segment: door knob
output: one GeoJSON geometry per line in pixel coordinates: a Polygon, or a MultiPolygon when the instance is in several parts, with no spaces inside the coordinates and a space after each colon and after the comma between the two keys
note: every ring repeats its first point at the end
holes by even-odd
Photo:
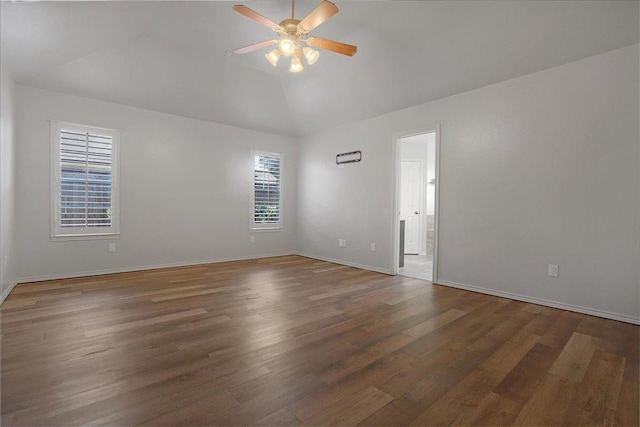
{"type": "Polygon", "coordinates": [[[415,214],[418,215],[419,213],[419,211],[415,211],[415,214]]]}

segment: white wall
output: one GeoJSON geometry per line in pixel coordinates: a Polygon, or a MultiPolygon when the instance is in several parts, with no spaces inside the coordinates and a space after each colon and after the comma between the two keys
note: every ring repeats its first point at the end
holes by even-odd
{"type": "Polygon", "coordinates": [[[4,60],[0,60],[0,185],[0,303],[5,299],[17,281],[16,270],[16,259],[15,228],[16,224],[15,217],[15,157],[14,92],[15,86],[9,71],[6,67],[4,60]]]}
{"type": "Polygon", "coordinates": [[[640,246],[640,171],[638,85],[639,54],[636,45],[481,89],[334,129],[296,141],[287,138],[21,86],[16,87],[16,185],[4,178],[12,164],[5,145],[6,88],[13,85],[3,78],[2,210],[3,252],[10,232],[16,228],[5,211],[15,204],[17,223],[17,270],[2,273],[23,280],[214,260],[245,258],[295,252],[387,272],[392,270],[392,213],[393,189],[392,144],[394,134],[441,124],[440,223],[439,282],[560,305],[632,321],[639,320],[640,246]],[[116,253],[107,253],[109,240],[52,242],[49,237],[49,118],[122,129],[121,184],[121,232],[116,253]],[[249,148],[282,152],[285,157],[285,232],[256,234],[257,242],[251,245],[248,227],[249,148]],[[336,153],[363,150],[363,161],[340,168],[334,164],[336,153]],[[546,275],[548,263],[560,264],[560,278],[550,278],[546,275]],[[347,239],[347,248],[338,248],[338,238],[347,239]],[[13,188],[17,188],[15,203],[11,202],[13,188]],[[371,242],[378,244],[375,252],[369,251],[371,242]]]}
{"type": "Polygon", "coordinates": [[[394,134],[441,124],[440,219],[438,276],[440,282],[569,307],[639,322],[640,238],[639,127],[639,71],[638,44],[509,81],[302,138],[299,147],[300,170],[298,186],[299,244],[300,253],[384,271],[392,271],[392,203],[393,199],[392,144],[394,134]],[[340,169],[335,166],[336,153],[362,149],[362,162],[340,169]],[[547,277],[549,263],[559,264],[560,278],[547,277]],[[349,247],[337,248],[337,238],[347,238],[349,247]],[[369,242],[377,242],[377,252],[369,252],[369,242]]]}
{"type": "Polygon", "coordinates": [[[21,281],[47,277],[77,275],[106,271],[115,271],[162,265],[186,264],[204,261],[249,258],[295,252],[296,141],[285,137],[237,128],[105,102],[21,86],[17,86],[16,107],[17,127],[20,131],[17,140],[17,160],[18,274],[21,281]],[[50,235],[50,119],[54,119],[121,130],[120,171],[120,237],[112,240],[52,242],[50,235]],[[251,148],[283,154],[284,231],[255,233],[256,243],[250,243],[249,220],[249,202],[252,175],[250,153],[251,148]],[[113,241],[118,246],[115,253],[108,253],[108,244],[113,241]]]}

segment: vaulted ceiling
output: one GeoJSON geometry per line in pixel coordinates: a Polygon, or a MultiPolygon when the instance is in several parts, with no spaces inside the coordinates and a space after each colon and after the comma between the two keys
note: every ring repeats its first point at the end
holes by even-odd
{"type": "MultiPolygon", "coordinates": [[[[228,54],[230,50],[274,37],[270,30],[232,11],[232,4],[244,4],[277,22],[290,16],[290,1],[234,1],[198,2],[3,2],[1,6],[1,49],[15,80],[21,84],[293,137],[341,125],[513,78],[639,42],[639,10],[637,1],[373,1],[334,0],[341,12],[314,30],[311,34],[359,46],[354,58],[322,51],[319,60],[300,74],[290,74],[284,60],[274,68],[263,58],[268,49],[240,56],[228,54]]],[[[308,14],[321,0],[297,0],[296,18],[308,14]]]]}

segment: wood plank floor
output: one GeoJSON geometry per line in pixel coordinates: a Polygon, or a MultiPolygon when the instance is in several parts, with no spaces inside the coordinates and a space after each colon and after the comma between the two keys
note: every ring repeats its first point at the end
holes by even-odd
{"type": "Polygon", "coordinates": [[[415,279],[395,277],[295,256],[291,256],[17,285],[2,307],[2,425],[338,425],[614,425],[639,426],[639,328],[635,325],[434,285],[415,279]]]}

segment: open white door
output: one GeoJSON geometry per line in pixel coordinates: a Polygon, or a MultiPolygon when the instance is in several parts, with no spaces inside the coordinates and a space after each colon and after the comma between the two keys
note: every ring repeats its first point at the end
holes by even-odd
{"type": "Polygon", "coordinates": [[[422,181],[423,165],[421,160],[401,160],[401,172],[400,219],[405,221],[405,254],[419,254],[422,243],[422,225],[421,221],[422,217],[421,208],[422,181]]]}

